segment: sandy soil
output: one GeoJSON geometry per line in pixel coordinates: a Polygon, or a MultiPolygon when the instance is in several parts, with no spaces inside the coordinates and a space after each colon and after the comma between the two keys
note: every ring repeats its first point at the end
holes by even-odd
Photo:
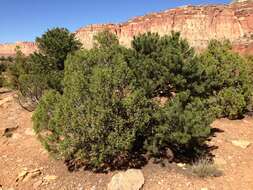
{"type": "MultiPolygon", "coordinates": [[[[32,130],[31,113],[21,108],[15,100],[15,93],[11,92],[0,94],[0,187],[4,190],[30,190],[34,189],[53,190],[104,190],[112,177],[116,172],[112,172],[107,174],[98,174],[86,171],[69,172],[63,162],[55,160],[45,151],[37,139],[32,130]],[[12,132],[12,136],[8,138],[2,135],[7,128],[15,128],[12,132]],[[41,173],[32,177],[28,177],[29,172],[33,171],[36,169],[41,173]],[[27,175],[23,180],[17,178],[24,170],[27,175]]],[[[245,149],[235,146],[230,142],[233,140],[246,140],[253,143],[253,118],[248,117],[241,120],[236,120],[232,121],[225,119],[217,120],[211,125],[221,130],[208,144],[219,147],[211,152],[215,155],[214,159],[216,163],[223,172],[221,177],[201,179],[187,174],[184,170],[176,166],[176,164],[170,164],[164,168],[158,164],[154,164],[150,163],[142,168],[145,179],[145,184],[142,190],[199,190],[206,188],[209,190],[253,190],[253,144],[245,149]]]]}

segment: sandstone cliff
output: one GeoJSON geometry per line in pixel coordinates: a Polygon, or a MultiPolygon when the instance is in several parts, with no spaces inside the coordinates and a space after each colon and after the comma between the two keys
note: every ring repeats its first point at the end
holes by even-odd
{"type": "Polygon", "coordinates": [[[15,42],[17,43],[9,44],[11,43],[7,44],[0,44],[0,56],[12,56],[16,53],[15,52],[16,47],[20,47],[21,51],[26,55],[28,55],[34,52],[34,50],[35,52],[37,48],[35,44],[36,43],[30,42],[15,42]]]}
{"type": "Polygon", "coordinates": [[[169,34],[172,30],[176,31],[180,31],[183,37],[188,39],[191,45],[199,49],[205,48],[209,40],[214,39],[222,40],[224,39],[228,39],[237,46],[240,45],[240,49],[247,48],[247,45],[253,42],[253,2],[236,3],[228,5],[188,6],[167,10],[163,12],[150,14],[141,17],[137,17],[125,23],[121,24],[92,25],[79,29],[76,33],[77,38],[80,39],[84,46],[90,48],[92,45],[92,37],[99,31],[106,29],[116,34],[119,38],[121,44],[128,46],[130,46],[131,40],[135,35],[149,31],[153,32],[157,32],[161,35],[169,34]]]}
{"type": "MultiPolygon", "coordinates": [[[[91,48],[93,44],[93,36],[100,31],[109,30],[117,35],[121,44],[129,47],[133,36],[149,31],[153,32],[157,32],[161,35],[169,34],[172,30],[176,31],[180,31],[183,37],[188,39],[189,43],[197,49],[201,49],[205,48],[209,40],[214,39],[222,40],[225,39],[229,39],[234,45],[234,50],[244,53],[253,53],[253,1],[244,1],[239,3],[234,3],[227,5],[190,6],[186,6],[168,10],[158,13],[154,13],[139,17],[134,18],[124,23],[118,24],[110,24],[92,25],[81,28],[75,32],[76,36],[83,44],[85,48],[91,48]]],[[[0,46],[0,54],[9,54],[13,53],[13,45],[0,46]]],[[[36,46],[33,44],[25,45],[24,46],[25,53],[29,53],[33,51],[36,46]]]]}

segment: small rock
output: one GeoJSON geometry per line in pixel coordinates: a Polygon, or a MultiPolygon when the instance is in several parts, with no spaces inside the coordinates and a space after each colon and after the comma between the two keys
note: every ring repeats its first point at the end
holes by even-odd
{"type": "Polygon", "coordinates": [[[184,163],[177,163],[177,166],[183,169],[186,169],[186,164],[184,163]]]}
{"type": "Polygon", "coordinates": [[[19,173],[17,179],[16,177],[16,182],[24,181],[22,180],[28,175],[28,171],[26,169],[24,170],[19,173]]]}
{"type": "Polygon", "coordinates": [[[247,141],[243,140],[233,140],[232,143],[234,146],[240,147],[244,149],[245,149],[251,145],[251,143],[247,141]]]}
{"type": "Polygon", "coordinates": [[[44,180],[47,181],[52,181],[57,179],[58,177],[59,176],[52,175],[48,175],[44,177],[44,180]]]}
{"type": "Polygon", "coordinates": [[[36,170],[29,171],[27,175],[26,176],[23,181],[25,182],[31,180],[29,179],[33,179],[41,175],[42,171],[41,173],[40,169],[34,169],[36,170]]]}
{"type": "Polygon", "coordinates": [[[201,188],[201,190],[208,190],[208,188],[201,188]]]}
{"type": "Polygon", "coordinates": [[[144,178],[143,174],[141,170],[134,169],[130,169],[125,172],[120,172],[112,177],[111,181],[108,185],[108,186],[107,190],[140,190],[144,183],[144,178]]]}
{"type": "Polygon", "coordinates": [[[29,136],[35,136],[35,133],[32,128],[28,128],[25,130],[25,134],[29,136]]]}

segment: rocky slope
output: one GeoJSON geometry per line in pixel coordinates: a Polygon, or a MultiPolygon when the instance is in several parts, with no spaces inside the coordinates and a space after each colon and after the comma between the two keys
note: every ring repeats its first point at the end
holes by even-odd
{"type": "MultiPolygon", "coordinates": [[[[241,1],[227,5],[190,6],[186,6],[167,10],[157,13],[153,13],[143,16],[134,18],[124,23],[118,24],[110,24],[92,25],[81,28],[75,32],[76,36],[83,44],[85,48],[91,48],[93,44],[93,36],[100,31],[109,30],[117,35],[121,44],[129,47],[133,36],[149,31],[153,32],[157,32],[161,35],[169,34],[172,30],[176,31],[180,31],[183,37],[188,39],[191,45],[198,49],[202,49],[205,48],[209,40],[214,39],[222,40],[225,39],[229,39],[234,45],[234,50],[244,53],[253,53],[253,1],[241,1]]],[[[0,45],[0,54],[12,54],[14,44],[9,45],[0,45]]],[[[35,48],[35,44],[24,44],[23,48],[26,54],[32,52],[35,48]]]]}

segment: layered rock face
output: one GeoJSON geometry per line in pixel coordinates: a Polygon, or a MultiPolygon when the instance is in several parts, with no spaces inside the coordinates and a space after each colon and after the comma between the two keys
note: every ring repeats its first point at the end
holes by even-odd
{"type": "Polygon", "coordinates": [[[0,56],[11,56],[15,55],[15,51],[16,47],[19,47],[22,52],[26,55],[28,55],[34,52],[34,50],[35,52],[37,48],[35,44],[36,43],[30,42],[15,42],[17,43],[9,44],[0,44],[0,56]]]}
{"type": "Polygon", "coordinates": [[[158,33],[161,35],[169,34],[173,31],[180,31],[182,36],[188,40],[191,45],[198,49],[202,49],[206,47],[208,43],[211,39],[216,39],[221,40],[228,39],[237,47],[236,50],[242,50],[247,53],[245,49],[249,44],[253,43],[253,2],[244,2],[240,3],[236,3],[228,5],[202,6],[188,6],[167,10],[163,12],[150,14],[141,17],[137,17],[125,23],[117,24],[93,25],[79,29],[76,33],[76,37],[84,44],[84,47],[88,48],[92,47],[93,40],[92,39],[97,32],[104,30],[109,30],[117,35],[121,44],[129,47],[134,36],[149,31],[158,33]]]}
{"type": "MultiPolygon", "coordinates": [[[[93,45],[93,36],[99,32],[107,29],[117,35],[121,44],[130,48],[132,38],[136,35],[150,31],[159,33],[161,35],[169,34],[173,31],[180,31],[182,36],[188,40],[191,45],[200,50],[206,47],[208,43],[211,39],[219,39],[217,40],[229,39],[233,44],[235,50],[244,53],[253,53],[253,2],[249,1],[239,0],[243,2],[238,2],[227,5],[190,6],[181,7],[164,11],[159,13],[154,13],[139,17],[134,18],[124,23],[118,24],[112,24],[92,25],[81,28],[75,32],[76,37],[82,42],[85,48],[91,48],[93,45]]],[[[0,45],[0,54],[10,54],[14,52],[13,44],[9,45],[0,45]]],[[[36,49],[34,43],[28,43],[20,48],[25,51],[24,53],[28,54],[32,52],[36,49]]]]}

